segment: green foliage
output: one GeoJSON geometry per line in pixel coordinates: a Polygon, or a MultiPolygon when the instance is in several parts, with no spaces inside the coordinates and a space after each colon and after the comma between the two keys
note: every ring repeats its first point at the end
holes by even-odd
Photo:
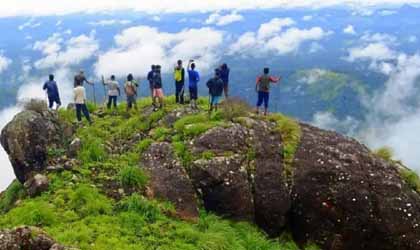
{"type": "Polygon", "coordinates": [[[153,142],[153,140],[148,138],[148,139],[141,140],[137,145],[136,147],[138,152],[141,153],[145,152],[150,146],[153,142]]]}
{"type": "Polygon", "coordinates": [[[122,186],[126,188],[143,188],[147,183],[148,179],[147,177],[139,167],[131,166],[127,166],[123,168],[122,168],[119,173],[119,180],[122,186]]]}
{"type": "Polygon", "coordinates": [[[82,148],[79,153],[78,157],[84,164],[88,164],[94,162],[99,162],[103,161],[107,158],[107,154],[103,141],[99,138],[92,137],[88,137],[83,140],[82,148]]]}
{"type": "Polygon", "coordinates": [[[301,131],[299,123],[296,121],[280,114],[272,114],[267,118],[271,121],[276,122],[278,131],[281,135],[283,142],[283,155],[286,166],[285,165],[286,175],[290,176],[292,172],[292,166],[295,154],[297,150],[300,143],[301,137],[301,131]]]}
{"type": "Polygon", "coordinates": [[[393,156],[394,154],[392,149],[388,147],[383,147],[374,151],[374,154],[379,157],[388,162],[393,162],[393,156]]]}
{"type": "Polygon", "coordinates": [[[184,142],[180,141],[173,141],[172,145],[175,152],[178,158],[180,158],[183,165],[186,169],[188,169],[193,160],[193,156],[189,150],[188,149],[184,142]]]}
{"type": "Polygon", "coordinates": [[[420,179],[418,174],[412,170],[408,169],[409,168],[402,167],[400,170],[400,174],[403,180],[414,190],[419,193],[420,193],[420,179]]]}
{"type": "Polygon", "coordinates": [[[127,197],[119,202],[118,207],[120,211],[129,212],[134,212],[141,215],[145,219],[147,223],[153,223],[160,219],[165,219],[161,211],[168,211],[173,210],[173,207],[159,203],[155,201],[149,201],[137,194],[132,194],[131,196],[127,197]]]}
{"type": "Polygon", "coordinates": [[[63,156],[66,152],[66,150],[61,148],[48,148],[48,152],[47,153],[49,158],[53,158],[63,156]]]}
{"type": "Polygon", "coordinates": [[[216,156],[214,152],[210,151],[206,151],[202,153],[201,156],[202,159],[210,160],[214,158],[216,156]]]}
{"type": "Polygon", "coordinates": [[[171,131],[170,129],[163,127],[158,127],[151,131],[151,135],[154,140],[159,141],[163,141],[167,138],[166,137],[170,135],[171,131]]]}
{"type": "Polygon", "coordinates": [[[9,211],[14,205],[15,202],[20,199],[24,197],[26,193],[24,188],[22,184],[16,180],[12,182],[12,183],[2,195],[0,198],[0,213],[9,211]]]}
{"type": "Polygon", "coordinates": [[[232,121],[236,118],[246,116],[251,110],[251,108],[247,102],[239,98],[230,98],[226,100],[225,100],[221,106],[221,114],[224,119],[228,121],[232,121]]]}
{"type": "Polygon", "coordinates": [[[214,127],[219,126],[224,126],[224,123],[216,119],[219,118],[214,116],[210,118],[207,114],[203,113],[199,113],[197,114],[185,116],[174,123],[174,127],[177,132],[184,136],[190,137],[194,137],[199,135],[205,132],[214,127]]]}
{"type": "Polygon", "coordinates": [[[4,228],[6,227],[10,228],[21,225],[38,226],[48,226],[53,224],[57,222],[59,217],[55,211],[53,205],[44,200],[40,199],[36,199],[34,200],[29,200],[25,201],[16,208],[12,209],[5,215],[0,218],[0,228],[4,228]]]}

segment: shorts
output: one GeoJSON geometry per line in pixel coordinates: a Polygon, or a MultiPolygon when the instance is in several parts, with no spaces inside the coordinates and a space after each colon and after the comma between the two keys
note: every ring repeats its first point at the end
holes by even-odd
{"type": "Polygon", "coordinates": [[[267,108],[268,108],[269,98],[269,92],[259,91],[258,94],[258,100],[256,106],[259,107],[264,103],[264,107],[267,108]]]}
{"type": "Polygon", "coordinates": [[[198,88],[196,87],[189,87],[190,99],[193,100],[197,100],[198,98],[198,88]]]}
{"type": "Polygon", "coordinates": [[[211,96],[211,105],[216,105],[220,104],[221,100],[221,96],[211,96]]]}
{"type": "Polygon", "coordinates": [[[157,88],[159,89],[153,89],[153,97],[163,98],[164,96],[164,94],[162,88],[157,88]]]}
{"type": "Polygon", "coordinates": [[[127,96],[127,104],[130,109],[133,105],[134,104],[136,104],[136,96],[127,96]]]}

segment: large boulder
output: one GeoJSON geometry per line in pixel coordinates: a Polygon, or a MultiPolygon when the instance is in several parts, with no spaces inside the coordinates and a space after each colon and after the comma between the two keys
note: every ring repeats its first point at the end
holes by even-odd
{"type": "Polygon", "coordinates": [[[49,111],[38,112],[36,111],[28,110],[17,114],[11,122],[2,130],[0,140],[1,143],[8,155],[14,169],[15,174],[18,180],[23,184],[34,173],[40,172],[46,168],[47,161],[48,148],[61,147],[63,142],[63,129],[58,119],[57,115],[49,111]]]}
{"type": "Polygon", "coordinates": [[[172,202],[175,206],[178,216],[183,219],[194,220],[198,217],[198,200],[193,186],[189,178],[187,173],[175,155],[172,148],[171,144],[167,143],[154,143],[142,155],[141,166],[147,171],[150,176],[150,181],[148,187],[150,191],[149,194],[152,198],[156,198],[172,202]]]}
{"type": "Polygon", "coordinates": [[[27,227],[21,227],[11,230],[0,230],[0,250],[23,250],[63,250],[70,249],[60,245],[56,243],[41,230],[42,229],[27,227]]]}
{"type": "Polygon", "coordinates": [[[292,194],[291,227],[296,238],[301,242],[313,241],[327,249],[349,249],[389,250],[393,249],[406,250],[420,249],[420,196],[411,189],[400,177],[397,167],[377,158],[364,146],[352,139],[340,135],[336,133],[324,131],[307,125],[302,125],[302,141],[295,158],[292,194]]]}

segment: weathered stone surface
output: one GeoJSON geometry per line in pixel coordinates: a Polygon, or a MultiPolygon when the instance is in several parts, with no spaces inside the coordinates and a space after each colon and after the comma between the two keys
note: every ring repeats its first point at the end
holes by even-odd
{"type": "Polygon", "coordinates": [[[27,180],[24,184],[25,187],[29,196],[32,197],[38,196],[39,195],[43,192],[47,191],[49,186],[49,182],[48,178],[44,175],[40,174],[35,174],[35,175],[27,180]]]}
{"type": "Polygon", "coordinates": [[[79,138],[75,138],[69,145],[68,150],[68,156],[73,158],[77,156],[78,153],[82,146],[82,142],[79,138]]]}
{"type": "Polygon", "coordinates": [[[253,129],[252,146],[255,153],[254,193],[255,209],[255,215],[256,223],[268,233],[273,236],[279,235],[284,228],[287,221],[286,217],[291,205],[290,193],[284,173],[285,173],[282,154],[282,140],[279,134],[268,127],[266,123],[261,122],[253,129]]]}
{"type": "Polygon", "coordinates": [[[198,160],[194,162],[191,171],[191,178],[195,187],[201,191],[204,205],[207,210],[215,212],[220,215],[235,219],[254,220],[254,206],[252,188],[248,180],[248,176],[246,168],[246,163],[244,157],[237,155],[230,157],[216,157],[210,160],[198,160]]]}
{"type": "Polygon", "coordinates": [[[0,249],[3,250],[64,250],[69,249],[56,243],[44,233],[41,229],[28,227],[19,227],[12,230],[0,230],[0,249]]]}
{"type": "Polygon", "coordinates": [[[193,149],[193,153],[201,153],[210,150],[216,153],[220,153],[222,154],[227,152],[242,153],[246,152],[247,144],[247,136],[248,138],[247,129],[238,124],[236,124],[228,128],[218,127],[211,129],[204,134],[193,141],[194,148],[193,149]]]}
{"type": "Polygon", "coordinates": [[[291,223],[295,237],[302,242],[313,241],[321,245],[325,249],[337,249],[338,244],[343,250],[358,249],[385,250],[391,249],[408,250],[420,249],[420,196],[409,188],[401,179],[396,167],[374,157],[367,148],[355,141],[332,132],[325,131],[306,125],[302,125],[303,134],[301,144],[297,152],[294,167],[292,202],[291,223]]]}
{"type": "Polygon", "coordinates": [[[191,182],[186,172],[174,154],[171,144],[167,143],[154,143],[149,148],[142,156],[141,166],[150,174],[149,193],[152,197],[169,201],[174,204],[178,214],[181,218],[186,219],[195,220],[198,216],[198,203],[195,191],[191,182]]]}
{"type": "Polygon", "coordinates": [[[17,178],[21,183],[25,182],[32,172],[41,172],[46,166],[48,147],[53,148],[63,143],[63,131],[57,117],[54,113],[48,111],[40,113],[33,111],[24,111],[15,116],[14,118],[2,131],[0,139],[2,145],[8,154],[17,178]]]}

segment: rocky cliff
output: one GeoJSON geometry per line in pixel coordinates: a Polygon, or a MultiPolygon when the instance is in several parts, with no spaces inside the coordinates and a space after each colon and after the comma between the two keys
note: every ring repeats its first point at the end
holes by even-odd
{"type": "MultiPolygon", "coordinates": [[[[91,202],[86,200],[72,207],[72,199],[79,194],[72,189],[93,187],[99,191],[92,199],[109,199],[109,205],[93,209],[96,214],[112,214],[134,197],[167,204],[175,209],[161,210],[165,216],[180,219],[190,224],[202,224],[201,211],[206,211],[236,222],[245,221],[256,225],[276,242],[284,240],[284,234],[290,234],[302,249],[316,245],[323,249],[368,249],[383,250],[394,249],[409,250],[420,249],[420,196],[413,182],[405,174],[408,170],[396,162],[383,160],[354,139],[297,122],[278,114],[266,117],[253,115],[242,102],[235,100],[229,102],[218,112],[209,116],[205,111],[206,104],[202,99],[200,112],[168,102],[164,110],[152,113],[149,100],[142,100],[140,112],[124,113],[124,106],[114,112],[92,108],[96,120],[91,127],[72,123],[74,118],[71,110],[62,110],[59,115],[45,111],[28,110],[17,115],[1,133],[1,143],[9,155],[17,177],[29,195],[2,195],[2,200],[9,199],[8,206],[3,206],[4,214],[0,226],[14,226],[19,209],[32,200],[45,200],[50,209],[78,215],[68,221],[32,224],[42,227],[65,243],[85,249],[98,249],[65,238],[65,224],[86,223],[86,212],[78,209],[91,202]]],[[[133,237],[142,241],[148,238],[148,233],[140,230],[133,237]]],[[[101,240],[101,229],[90,235],[98,245],[101,240]]],[[[251,249],[292,249],[273,244],[273,248],[256,247],[251,249]]],[[[211,246],[205,249],[230,249],[211,246]]],[[[192,249],[197,249],[199,243],[194,243],[192,249]]]]}

